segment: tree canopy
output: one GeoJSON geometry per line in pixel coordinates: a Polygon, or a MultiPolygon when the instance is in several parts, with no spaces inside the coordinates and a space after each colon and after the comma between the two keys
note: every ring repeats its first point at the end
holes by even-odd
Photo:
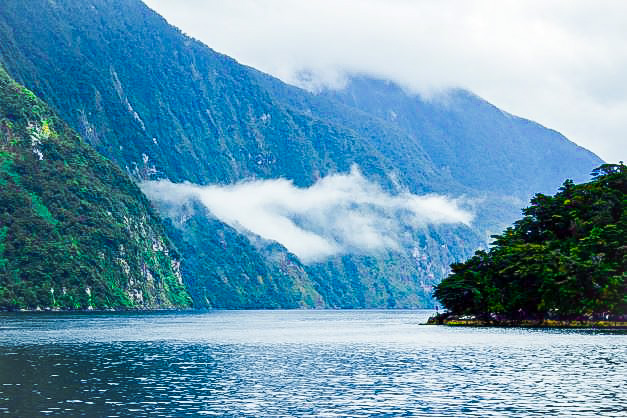
{"type": "Polygon", "coordinates": [[[478,251],[468,261],[451,265],[452,273],[436,287],[435,296],[451,314],[468,315],[485,318],[491,315],[500,315],[512,319],[557,317],[570,318],[586,315],[625,315],[627,311],[626,263],[627,259],[627,221],[626,210],[627,171],[623,162],[619,164],[604,164],[592,171],[592,181],[576,185],[568,179],[554,196],[538,194],[531,200],[531,206],[523,210],[524,217],[500,234],[496,235],[489,251],[478,251]]]}

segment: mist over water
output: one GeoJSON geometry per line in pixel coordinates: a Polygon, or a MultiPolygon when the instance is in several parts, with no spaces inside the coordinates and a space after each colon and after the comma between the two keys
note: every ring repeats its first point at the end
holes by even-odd
{"type": "Polygon", "coordinates": [[[207,313],[99,314],[0,314],[0,411],[12,416],[186,416],[219,415],[240,416],[315,415],[366,416],[379,415],[458,416],[624,416],[627,394],[624,389],[627,372],[627,334],[584,330],[558,330],[459,328],[420,325],[432,311],[292,311],[216,311],[207,313]]]}
{"type": "Polygon", "coordinates": [[[356,165],[349,173],[330,175],[319,180],[309,188],[299,188],[287,179],[259,180],[247,181],[227,186],[200,186],[188,183],[176,184],[166,180],[141,183],[142,189],[152,200],[165,202],[171,205],[182,204],[191,199],[198,199],[220,220],[243,232],[251,232],[269,240],[277,241],[305,262],[319,261],[327,257],[339,254],[373,252],[390,249],[399,249],[402,232],[407,228],[419,228],[429,225],[452,224],[470,224],[474,216],[465,206],[464,199],[432,194],[416,195],[408,192],[390,193],[364,177],[356,165]]]}

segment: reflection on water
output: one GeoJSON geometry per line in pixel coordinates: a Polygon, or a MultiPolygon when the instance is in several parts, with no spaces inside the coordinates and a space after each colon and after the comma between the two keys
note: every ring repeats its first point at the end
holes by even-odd
{"type": "Polygon", "coordinates": [[[0,314],[0,411],[13,416],[70,415],[109,416],[260,415],[320,415],[547,416],[626,416],[627,335],[617,332],[499,329],[472,329],[419,326],[430,312],[422,311],[224,311],[201,314],[99,314],[93,315],[45,314],[0,314]]]}

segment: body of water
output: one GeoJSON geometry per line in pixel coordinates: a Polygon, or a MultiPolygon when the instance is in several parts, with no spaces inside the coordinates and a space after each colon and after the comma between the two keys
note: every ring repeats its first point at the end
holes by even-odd
{"type": "Polygon", "coordinates": [[[0,314],[0,413],[26,417],[51,415],[124,416],[320,416],[627,416],[627,334],[609,331],[472,328],[421,326],[432,312],[426,311],[219,311],[203,313],[21,314],[0,314]]]}

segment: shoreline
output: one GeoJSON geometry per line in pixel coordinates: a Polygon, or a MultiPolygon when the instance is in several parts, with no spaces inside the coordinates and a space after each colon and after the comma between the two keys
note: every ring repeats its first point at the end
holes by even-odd
{"type": "Polygon", "coordinates": [[[8,309],[0,308],[0,313],[92,313],[96,314],[107,313],[122,313],[145,312],[196,312],[200,313],[204,312],[223,311],[374,311],[427,311],[436,312],[431,308],[417,308],[413,307],[403,308],[360,307],[354,308],[320,307],[247,307],[241,308],[207,307],[201,308],[131,308],[85,309],[53,309],[49,308],[43,309],[8,309]]]}
{"type": "Polygon", "coordinates": [[[125,308],[121,309],[119,308],[97,309],[64,309],[56,308],[34,309],[28,309],[22,308],[20,309],[0,309],[0,313],[34,313],[38,314],[53,313],[88,313],[92,314],[113,313],[130,313],[137,312],[135,313],[148,312],[183,312],[194,311],[197,309],[189,308],[125,308]]]}
{"type": "Polygon", "coordinates": [[[481,320],[474,318],[461,318],[457,317],[447,318],[432,316],[428,320],[424,325],[441,325],[457,327],[508,327],[531,328],[554,328],[577,329],[606,329],[627,330],[627,321],[623,320],[578,320],[556,319],[543,319],[539,320],[535,319],[509,320],[481,320]]]}

